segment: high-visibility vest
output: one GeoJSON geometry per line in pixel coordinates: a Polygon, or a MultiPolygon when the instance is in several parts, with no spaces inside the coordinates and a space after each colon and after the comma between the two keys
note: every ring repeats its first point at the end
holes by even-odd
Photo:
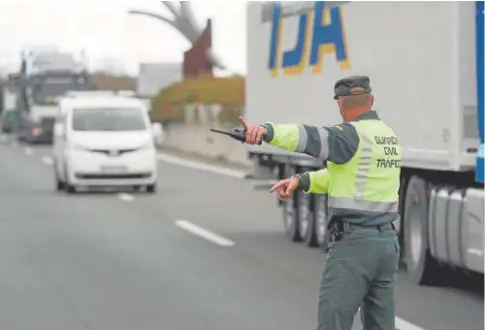
{"type": "Polygon", "coordinates": [[[341,165],[327,161],[328,175],[325,179],[327,184],[329,218],[340,215],[347,216],[353,214],[371,215],[380,214],[398,214],[400,176],[401,148],[397,137],[392,129],[381,120],[362,120],[349,123],[355,127],[360,139],[358,150],[350,161],[341,165]]]}

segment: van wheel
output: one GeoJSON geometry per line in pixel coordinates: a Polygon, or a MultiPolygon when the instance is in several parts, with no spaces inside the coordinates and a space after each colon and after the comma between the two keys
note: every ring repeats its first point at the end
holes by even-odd
{"type": "Polygon", "coordinates": [[[293,196],[286,201],[282,204],[283,208],[283,220],[285,232],[286,236],[293,242],[299,242],[301,239],[299,235],[298,224],[298,194],[294,192],[293,196]]]}
{"type": "Polygon", "coordinates": [[[61,191],[65,189],[65,183],[63,182],[58,178],[56,178],[56,189],[57,191],[61,191]]]}
{"type": "Polygon", "coordinates": [[[66,192],[69,194],[73,194],[76,193],[76,187],[70,184],[67,184],[65,190],[66,188],[66,192]]]}
{"type": "Polygon", "coordinates": [[[411,282],[421,285],[433,284],[440,276],[438,263],[431,255],[429,250],[428,213],[429,200],[428,195],[428,185],[426,181],[414,175],[409,181],[405,195],[404,206],[404,215],[403,219],[405,228],[404,232],[405,254],[405,258],[408,276],[411,282]]]}
{"type": "Polygon", "coordinates": [[[61,191],[65,189],[65,183],[60,179],[59,174],[57,170],[57,163],[54,159],[54,163],[53,166],[55,179],[56,185],[56,189],[57,191],[61,191]]]}
{"type": "Polygon", "coordinates": [[[315,227],[314,223],[313,204],[313,195],[307,194],[300,190],[298,193],[298,198],[299,202],[298,207],[298,223],[299,237],[304,241],[305,245],[311,247],[316,246],[315,227]]]}
{"type": "Polygon", "coordinates": [[[76,187],[73,185],[69,183],[69,180],[68,169],[66,165],[64,168],[65,189],[66,193],[71,194],[77,193],[76,192],[76,187]]]}
{"type": "Polygon", "coordinates": [[[327,195],[316,195],[314,201],[314,217],[315,235],[318,246],[324,250],[326,250],[328,246],[328,229],[327,231],[328,222],[327,199],[328,201],[327,195]]]}
{"type": "Polygon", "coordinates": [[[151,185],[147,185],[146,190],[149,193],[155,193],[156,191],[156,184],[149,184],[151,185]]]}

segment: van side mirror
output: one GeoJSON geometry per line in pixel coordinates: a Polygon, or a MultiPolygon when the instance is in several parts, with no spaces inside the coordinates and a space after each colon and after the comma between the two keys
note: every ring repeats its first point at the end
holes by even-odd
{"type": "Polygon", "coordinates": [[[154,138],[156,143],[159,144],[163,143],[165,136],[162,124],[157,122],[153,123],[152,124],[152,130],[154,138]]]}

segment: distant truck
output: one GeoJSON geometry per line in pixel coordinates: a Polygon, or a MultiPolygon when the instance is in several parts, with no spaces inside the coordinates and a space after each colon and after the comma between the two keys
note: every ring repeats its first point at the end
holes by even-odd
{"type": "Polygon", "coordinates": [[[31,143],[40,142],[52,142],[54,121],[57,110],[57,100],[68,91],[77,90],[87,90],[91,89],[88,72],[81,63],[76,62],[72,54],[52,50],[30,51],[25,50],[22,54],[21,69],[19,74],[11,76],[10,83],[15,85],[17,92],[17,106],[19,121],[17,133],[18,139],[31,143]]]}
{"type": "MultiPolygon", "coordinates": [[[[400,217],[396,224],[402,245],[402,254],[410,279],[417,284],[431,284],[441,277],[442,264],[480,273],[484,272],[484,169],[483,165],[484,119],[484,43],[483,2],[366,2],[354,1],[343,3],[286,1],[282,2],[250,2],[248,10],[248,59],[246,117],[249,122],[302,123],[331,126],[340,123],[341,119],[333,97],[334,82],[345,76],[362,74],[369,75],[376,98],[376,109],[380,117],[394,128],[400,138],[403,150],[403,159],[401,168],[400,217]]],[[[280,202],[286,234],[291,241],[301,241],[310,246],[326,246],[326,196],[309,195],[299,192],[287,203],[280,202]]],[[[278,179],[286,178],[297,172],[319,169],[325,166],[324,161],[274,148],[267,145],[249,147],[249,157],[254,162],[254,185],[264,187],[278,179]]]]}

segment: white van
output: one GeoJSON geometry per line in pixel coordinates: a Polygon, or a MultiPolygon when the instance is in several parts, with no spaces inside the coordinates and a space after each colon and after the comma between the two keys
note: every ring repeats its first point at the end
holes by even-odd
{"type": "Polygon", "coordinates": [[[152,193],[156,192],[157,172],[157,160],[154,140],[161,132],[161,125],[157,123],[151,124],[145,105],[138,99],[114,95],[95,97],[65,97],[59,101],[59,112],[55,122],[54,133],[54,167],[57,191],[64,190],[68,193],[75,193],[78,187],[107,187],[112,186],[123,187],[130,186],[136,189],[146,186],[146,191],[152,193]]]}

